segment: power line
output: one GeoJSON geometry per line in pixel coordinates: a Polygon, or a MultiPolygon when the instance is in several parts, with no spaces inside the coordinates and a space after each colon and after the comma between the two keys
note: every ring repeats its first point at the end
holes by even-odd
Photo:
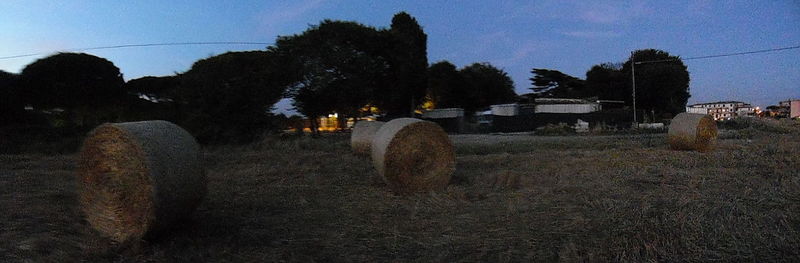
{"type": "Polygon", "coordinates": [[[761,53],[772,52],[792,49],[796,49],[800,48],[800,46],[790,46],[792,47],[787,47],[767,49],[761,50],[741,52],[724,54],[711,55],[692,57],[685,58],[679,59],[669,59],[661,60],[645,61],[635,62],[635,64],[644,64],[666,62],[684,60],[689,60],[704,59],[722,57],[742,55],[761,53]]]}
{"type": "MultiPolygon", "coordinates": [[[[246,42],[229,41],[225,42],[183,42],[161,43],[133,44],[106,46],[94,47],[82,48],[66,49],[57,52],[72,52],[93,50],[112,49],[122,48],[139,47],[167,46],[175,46],[198,45],[271,45],[274,43],[260,42],[246,42]]],[[[38,53],[34,53],[18,55],[0,57],[0,59],[7,59],[18,58],[42,55],[53,53],[54,52],[42,52],[38,53]]]]}

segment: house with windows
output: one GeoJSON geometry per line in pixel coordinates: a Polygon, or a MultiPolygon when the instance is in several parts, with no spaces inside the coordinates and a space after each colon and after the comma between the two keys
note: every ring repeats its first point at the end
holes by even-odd
{"type": "Polygon", "coordinates": [[[690,113],[707,114],[712,116],[716,120],[727,120],[736,117],[742,117],[746,116],[750,117],[755,116],[758,109],[757,107],[753,107],[751,104],[739,101],[722,101],[718,102],[702,103],[690,105],[686,106],[686,112],[690,113]]]}

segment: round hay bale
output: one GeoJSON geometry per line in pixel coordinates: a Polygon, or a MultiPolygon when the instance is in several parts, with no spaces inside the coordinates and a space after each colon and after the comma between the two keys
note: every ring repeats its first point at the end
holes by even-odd
{"type": "Polygon", "coordinates": [[[79,200],[87,220],[95,229],[114,240],[121,242],[146,238],[167,229],[178,220],[188,217],[203,199],[206,192],[206,179],[200,161],[201,156],[199,144],[188,132],[176,125],[166,121],[143,121],[100,125],[88,134],[79,153],[77,171],[79,200]]]}
{"type": "Polygon", "coordinates": [[[703,114],[684,113],[679,114],[673,118],[669,126],[668,137],[669,144],[673,150],[696,150],[702,152],[712,151],[716,143],[718,132],[716,123],[711,116],[703,114]]]}
{"type": "Polygon", "coordinates": [[[390,188],[397,192],[402,193],[437,191],[445,190],[455,169],[455,156],[452,143],[444,130],[435,123],[412,118],[399,118],[386,123],[378,130],[373,139],[371,149],[372,160],[376,169],[390,188]]]}
{"type": "Polygon", "coordinates": [[[371,148],[371,143],[373,138],[375,134],[385,122],[375,121],[359,121],[354,125],[353,130],[351,136],[351,147],[355,154],[359,154],[366,155],[370,154],[371,148]]]}

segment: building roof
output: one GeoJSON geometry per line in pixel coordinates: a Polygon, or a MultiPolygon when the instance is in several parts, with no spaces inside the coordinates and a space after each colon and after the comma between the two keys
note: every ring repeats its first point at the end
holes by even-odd
{"type": "Polygon", "coordinates": [[[536,98],[534,103],[541,104],[593,104],[597,102],[594,102],[582,99],[557,98],[536,98]]]}
{"type": "Polygon", "coordinates": [[[736,103],[739,103],[748,104],[741,101],[719,101],[717,102],[699,103],[694,104],[690,105],[689,106],[689,107],[694,106],[701,105],[718,104],[736,103]]]}

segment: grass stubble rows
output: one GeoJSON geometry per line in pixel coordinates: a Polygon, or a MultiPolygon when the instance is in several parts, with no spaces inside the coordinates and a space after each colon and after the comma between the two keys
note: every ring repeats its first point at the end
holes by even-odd
{"type": "Polygon", "coordinates": [[[404,196],[393,194],[373,169],[368,156],[352,155],[347,135],[289,138],[271,138],[249,145],[204,148],[204,163],[208,178],[208,195],[190,220],[179,223],[179,228],[152,241],[117,244],[92,231],[81,215],[75,191],[75,155],[0,155],[0,228],[0,261],[248,261],[395,261],[438,262],[480,261],[503,262],[526,261],[800,261],[800,135],[797,131],[778,133],[747,130],[722,131],[716,150],[708,153],[669,150],[664,134],[550,137],[517,135],[454,135],[457,167],[447,191],[404,196]]]}

